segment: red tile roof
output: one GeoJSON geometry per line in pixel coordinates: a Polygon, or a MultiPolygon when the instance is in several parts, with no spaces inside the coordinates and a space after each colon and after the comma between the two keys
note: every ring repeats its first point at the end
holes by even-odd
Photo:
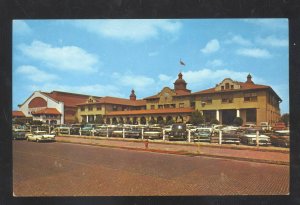
{"type": "Polygon", "coordinates": [[[24,113],[21,111],[12,111],[12,116],[15,117],[25,117],[24,113]]]}
{"type": "MultiPolygon", "coordinates": [[[[64,105],[68,107],[74,107],[78,104],[81,103],[85,103],[88,99],[90,96],[91,95],[86,95],[80,94],[70,93],[58,91],[52,91],[51,93],[43,92],[42,93],[54,99],[54,100],[64,102],[64,105]]],[[[99,99],[102,97],[93,96],[94,98],[99,99]]]]}
{"type": "Polygon", "coordinates": [[[164,109],[159,109],[143,110],[139,110],[121,111],[113,111],[109,113],[105,114],[108,116],[112,116],[129,115],[139,115],[156,114],[166,114],[183,113],[190,113],[195,111],[194,109],[190,108],[166,108],[164,109]]]}
{"type": "Polygon", "coordinates": [[[261,85],[249,83],[237,82],[241,87],[239,88],[241,89],[226,90],[216,91],[215,88],[216,87],[208,89],[192,93],[193,95],[196,94],[203,94],[210,93],[227,92],[232,92],[248,90],[261,89],[266,89],[271,87],[269,86],[261,85]]]}
{"type": "Polygon", "coordinates": [[[106,96],[107,97],[102,97],[102,98],[97,100],[96,102],[90,103],[85,103],[87,102],[77,104],[77,105],[81,105],[98,104],[116,104],[120,105],[137,106],[146,106],[146,101],[144,100],[133,100],[121,98],[106,96]]]}
{"type": "MultiPolygon", "coordinates": [[[[187,90],[179,90],[171,89],[172,91],[176,93],[176,95],[172,97],[180,96],[184,96],[189,95],[191,94],[191,90],[185,89],[187,90]]],[[[150,99],[155,99],[160,98],[159,94],[162,92],[160,92],[155,95],[144,98],[145,100],[150,99]]]]}
{"type": "Polygon", "coordinates": [[[45,114],[60,115],[62,114],[55,108],[44,108],[44,109],[33,112],[32,111],[32,115],[45,114]]]}

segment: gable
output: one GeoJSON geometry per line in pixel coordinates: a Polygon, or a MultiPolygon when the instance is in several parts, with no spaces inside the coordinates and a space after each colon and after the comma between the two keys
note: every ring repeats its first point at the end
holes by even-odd
{"type": "Polygon", "coordinates": [[[229,78],[225,78],[222,82],[216,85],[215,90],[216,91],[230,90],[234,90],[239,89],[241,88],[240,84],[236,81],[233,81],[233,80],[229,78]]]}

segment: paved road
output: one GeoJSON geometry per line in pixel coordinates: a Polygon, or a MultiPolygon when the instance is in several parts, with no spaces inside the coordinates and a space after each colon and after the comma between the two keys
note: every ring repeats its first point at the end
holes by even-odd
{"type": "Polygon", "coordinates": [[[13,191],[16,196],[120,196],[195,195],[274,195],[289,194],[289,166],[258,163],[202,157],[195,157],[136,151],[113,148],[107,148],[85,145],[57,143],[39,143],[23,141],[13,141],[13,191]]]}

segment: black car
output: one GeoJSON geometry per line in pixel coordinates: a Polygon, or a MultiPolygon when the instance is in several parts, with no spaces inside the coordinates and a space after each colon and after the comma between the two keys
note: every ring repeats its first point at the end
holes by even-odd
{"type": "Polygon", "coordinates": [[[79,135],[80,133],[79,134],[80,128],[82,128],[82,125],[80,124],[72,124],[70,128],[70,134],[73,135],[79,135]]]}
{"type": "Polygon", "coordinates": [[[188,132],[186,128],[186,124],[182,123],[178,124],[173,124],[171,130],[169,134],[169,137],[168,137],[170,141],[175,140],[187,140],[188,132]]]}
{"type": "Polygon", "coordinates": [[[126,129],[125,132],[125,137],[132,138],[137,138],[135,139],[140,138],[141,138],[141,129],[136,128],[132,128],[130,129],[126,129]]]}

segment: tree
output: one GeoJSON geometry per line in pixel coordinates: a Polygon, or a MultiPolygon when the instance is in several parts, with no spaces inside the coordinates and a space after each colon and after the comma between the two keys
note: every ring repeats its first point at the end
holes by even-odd
{"type": "Polygon", "coordinates": [[[196,111],[192,113],[190,120],[191,124],[195,125],[199,124],[203,124],[204,122],[204,118],[201,112],[197,110],[196,111]]]}
{"type": "Polygon", "coordinates": [[[234,125],[238,126],[242,126],[243,122],[243,119],[240,117],[236,117],[233,122],[234,125]]]}
{"type": "Polygon", "coordinates": [[[214,118],[214,120],[213,118],[210,122],[210,124],[219,124],[219,121],[218,120],[214,118]]]}
{"type": "Polygon", "coordinates": [[[167,125],[171,125],[175,123],[176,122],[172,119],[168,120],[166,123],[167,125]]]}
{"type": "Polygon", "coordinates": [[[289,120],[290,118],[289,113],[286,113],[282,115],[280,121],[284,122],[287,127],[289,124],[289,120]]]}

